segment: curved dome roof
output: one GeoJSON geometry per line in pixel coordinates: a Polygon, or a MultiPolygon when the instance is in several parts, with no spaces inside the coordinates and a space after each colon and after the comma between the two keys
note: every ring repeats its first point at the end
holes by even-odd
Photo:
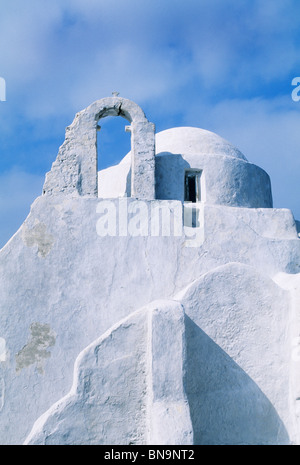
{"type": "Polygon", "coordinates": [[[193,127],[179,127],[162,131],[156,134],[156,153],[167,152],[182,154],[204,154],[223,155],[241,159],[247,160],[245,156],[234,146],[226,140],[211,131],[193,127]]]}
{"type": "MultiPolygon", "coordinates": [[[[240,159],[247,161],[246,157],[232,144],[218,135],[210,131],[195,127],[176,127],[156,133],[156,154],[167,152],[175,154],[198,155],[211,155],[209,154],[227,156],[240,159]]],[[[130,151],[121,162],[122,163],[130,162],[130,151]]]]}

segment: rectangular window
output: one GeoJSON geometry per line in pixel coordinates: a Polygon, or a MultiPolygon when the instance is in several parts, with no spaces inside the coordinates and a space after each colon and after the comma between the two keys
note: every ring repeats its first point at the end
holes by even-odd
{"type": "Polygon", "coordinates": [[[195,203],[201,201],[201,177],[202,171],[200,170],[189,170],[185,171],[185,180],[184,185],[185,189],[184,196],[184,201],[189,202],[191,202],[195,203]]]}

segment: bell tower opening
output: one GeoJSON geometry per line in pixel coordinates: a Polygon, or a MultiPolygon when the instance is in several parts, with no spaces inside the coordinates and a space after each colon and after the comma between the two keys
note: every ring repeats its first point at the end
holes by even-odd
{"type": "Polygon", "coordinates": [[[129,122],[122,117],[108,116],[101,119],[98,124],[97,131],[97,170],[99,171],[118,164],[131,149],[131,145],[130,134],[124,130],[126,126],[129,122]]]}

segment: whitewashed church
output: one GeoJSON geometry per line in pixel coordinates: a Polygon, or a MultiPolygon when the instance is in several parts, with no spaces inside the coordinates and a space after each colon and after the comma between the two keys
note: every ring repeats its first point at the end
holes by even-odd
{"type": "Polygon", "coordinates": [[[238,149],[214,133],[199,128],[179,127],[157,133],[138,104],[115,95],[98,100],[76,115],[73,122],[66,130],[66,138],[46,178],[41,196],[36,199],[25,222],[0,252],[0,444],[61,445],[183,445],[300,444],[300,241],[298,235],[300,226],[289,209],[273,209],[270,178],[265,171],[248,161],[238,149]],[[119,164],[97,172],[97,132],[100,120],[107,116],[123,117],[131,134],[131,150],[119,164]]]}

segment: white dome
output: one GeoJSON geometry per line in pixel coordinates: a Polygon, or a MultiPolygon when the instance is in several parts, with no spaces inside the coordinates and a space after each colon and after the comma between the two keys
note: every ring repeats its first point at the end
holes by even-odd
{"type": "Polygon", "coordinates": [[[179,154],[193,155],[197,154],[202,155],[209,154],[230,156],[241,159],[246,160],[245,156],[235,147],[230,143],[218,135],[210,131],[199,128],[191,127],[179,127],[170,129],[157,133],[156,138],[156,153],[169,152],[179,154]]]}
{"type": "MultiPolygon", "coordinates": [[[[218,135],[210,131],[194,127],[176,127],[162,131],[156,134],[156,154],[167,152],[175,154],[194,155],[220,155],[232,157],[247,161],[246,157],[232,144],[218,135]]],[[[130,151],[121,162],[122,163],[130,162],[130,151]]]]}

